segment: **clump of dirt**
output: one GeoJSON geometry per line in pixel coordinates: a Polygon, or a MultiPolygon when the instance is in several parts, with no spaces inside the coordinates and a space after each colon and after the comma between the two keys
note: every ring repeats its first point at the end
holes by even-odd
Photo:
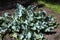
{"type": "Polygon", "coordinates": [[[60,34],[59,34],[55,36],[54,39],[55,40],[60,40],[60,34]]]}

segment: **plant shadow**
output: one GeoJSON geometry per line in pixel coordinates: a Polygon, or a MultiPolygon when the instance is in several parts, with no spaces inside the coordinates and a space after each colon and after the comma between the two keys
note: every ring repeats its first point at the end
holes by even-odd
{"type": "Polygon", "coordinates": [[[42,32],[47,35],[56,34],[55,30],[54,32],[42,32]]]}

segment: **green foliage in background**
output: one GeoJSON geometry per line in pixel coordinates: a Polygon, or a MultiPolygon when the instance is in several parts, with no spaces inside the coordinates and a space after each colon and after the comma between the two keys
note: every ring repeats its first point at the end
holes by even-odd
{"type": "Polygon", "coordinates": [[[41,32],[51,32],[51,30],[55,29],[56,23],[54,16],[46,16],[46,12],[42,11],[39,11],[35,12],[34,9],[36,6],[31,5],[27,7],[27,9],[21,5],[19,4],[17,4],[17,8],[14,12],[12,16],[7,12],[2,16],[0,18],[0,33],[2,34],[3,33],[7,33],[5,32],[9,33],[13,33],[12,37],[13,36],[15,39],[16,37],[16,40],[43,40],[44,38],[44,34],[41,32]],[[20,39],[17,39],[18,37],[20,39]],[[18,36],[18,34],[19,34],[19,35],[18,36]]]}
{"type": "Polygon", "coordinates": [[[60,0],[41,0],[43,1],[53,3],[60,3],[60,0]]]}
{"type": "Polygon", "coordinates": [[[42,1],[39,0],[38,3],[44,4],[44,5],[52,10],[57,13],[60,14],[60,4],[56,3],[52,3],[41,0],[42,1]]]}

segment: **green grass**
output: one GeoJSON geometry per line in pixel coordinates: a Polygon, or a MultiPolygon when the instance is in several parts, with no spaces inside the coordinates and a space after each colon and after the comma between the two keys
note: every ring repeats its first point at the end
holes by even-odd
{"type": "Polygon", "coordinates": [[[56,4],[53,4],[42,1],[39,1],[39,3],[42,3],[46,5],[46,7],[47,7],[56,12],[60,14],[60,5],[56,4]]]}

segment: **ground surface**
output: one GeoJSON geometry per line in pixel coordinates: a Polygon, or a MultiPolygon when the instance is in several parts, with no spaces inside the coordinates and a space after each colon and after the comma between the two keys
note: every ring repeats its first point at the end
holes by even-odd
{"type": "MultiPolygon", "coordinates": [[[[60,25],[56,28],[58,29],[52,30],[55,32],[57,33],[46,35],[45,34],[46,39],[51,40],[60,40],[60,25]]],[[[55,16],[58,23],[60,23],[60,14],[57,13],[50,9],[46,7],[43,7],[43,8],[47,13],[47,15],[50,15],[51,14],[55,16]]],[[[0,11],[0,15],[1,15],[6,11],[6,12],[10,12],[12,14],[14,10],[15,9],[10,9],[10,10],[0,11]]]]}

